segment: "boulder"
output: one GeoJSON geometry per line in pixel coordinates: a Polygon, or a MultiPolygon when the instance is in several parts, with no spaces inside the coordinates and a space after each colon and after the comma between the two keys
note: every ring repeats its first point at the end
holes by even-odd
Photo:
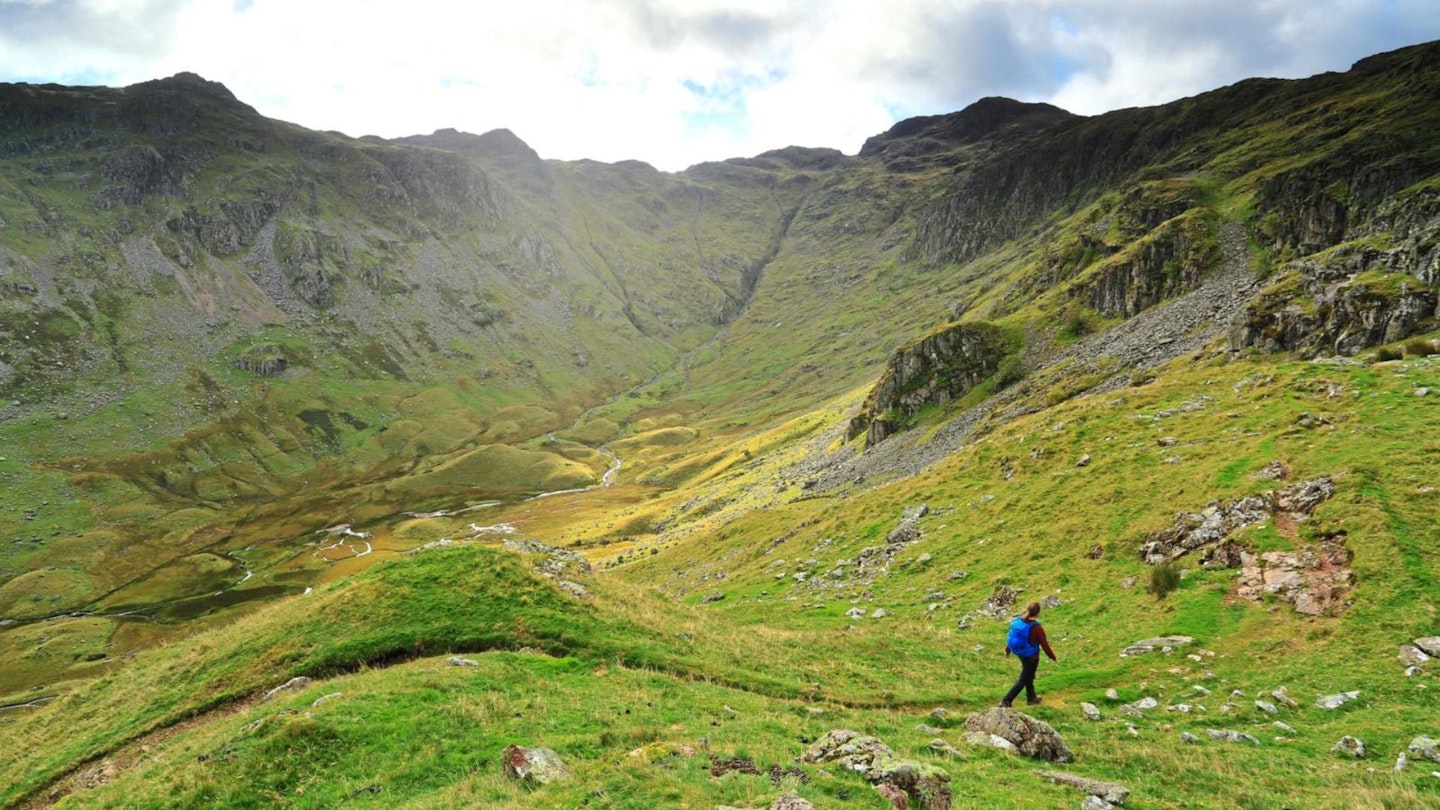
{"type": "Polygon", "coordinates": [[[770,805],[770,810],[815,810],[815,806],[809,801],[792,793],[788,793],[780,796],[770,805]]]}
{"type": "Polygon", "coordinates": [[[1427,655],[1434,657],[1440,656],[1440,636],[1433,636],[1414,639],[1413,644],[1427,655]]]}
{"type": "Polygon", "coordinates": [[[1359,697],[1360,691],[1349,691],[1346,692],[1320,696],[1316,699],[1316,706],[1323,709],[1330,710],[1334,710],[1345,704],[1359,697]]]}
{"type": "Polygon", "coordinates": [[[1276,703],[1286,706],[1288,708],[1295,709],[1299,708],[1299,703],[1289,696],[1287,687],[1281,686],[1273,690],[1271,694],[1276,703]]]}
{"type": "Polygon", "coordinates": [[[1400,645],[1399,654],[1399,659],[1401,664],[1407,667],[1419,666],[1430,660],[1431,656],[1421,650],[1417,646],[1408,645],[1400,645]]]}
{"type": "Polygon", "coordinates": [[[1081,709],[1084,716],[1088,719],[1093,721],[1097,721],[1101,719],[1101,714],[1097,706],[1091,703],[1085,702],[1081,702],[1081,709]]]}
{"type": "Polygon", "coordinates": [[[952,798],[949,775],[938,767],[898,757],[891,748],[877,738],[849,730],[831,730],[802,754],[801,761],[812,763],[833,762],[860,773],[873,785],[889,785],[898,789],[910,797],[919,810],[949,810],[952,798]]]}
{"type": "Polygon", "coordinates": [[[1208,729],[1206,731],[1208,736],[1217,741],[1240,742],[1249,742],[1259,747],[1260,744],[1259,740],[1248,733],[1232,730],[1208,729]]]}
{"type": "Polygon", "coordinates": [[[285,683],[270,690],[261,698],[261,702],[267,702],[283,692],[290,691],[297,691],[305,688],[309,686],[311,682],[310,678],[303,676],[298,676],[291,679],[285,683]]]}
{"type": "Polygon", "coordinates": [[[511,744],[505,748],[501,756],[503,772],[508,776],[522,781],[543,784],[570,779],[574,775],[553,750],[546,748],[526,748],[511,744]]]}
{"type": "Polygon", "coordinates": [[[1081,810],[1113,810],[1114,805],[1097,796],[1089,796],[1081,803],[1081,810]]]}
{"type": "Polygon", "coordinates": [[[1256,700],[1254,703],[1255,708],[1260,711],[1269,714],[1276,714],[1278,711],[1277,707],[1272,703],[1261,700],[1256,700]]]}
{"type": "Polygon", "coordinates": [[[1423,757],[1440,764],[1440,741],[1426,735],[1421,735],[1414,738],[1407,748],[1409,752],[1418,756],[1423,757]]]}
{"type": "Polygon", "coordinates": [[[1064,772],[1050,771],[1033,771],[1036,775],[1052,783],[1074,787],[1091,796],[1096,796],[1111,804],[1116,805],[1124,804],[1129,795],[1129,790],[1122,785],[1084,777],[1064,772]]]}
{"type": "Polygon", "coordinates": [[[452,656],[446,659],[446,663],[451,666],[462,667],[472,667],[479,666],[478,662],[472,659],[466,658],[459,656],[452,656]]]}
{"type": "Polygon", "coordinates": [[[1291,736],[1296,736],[1297,734],[1296,730],[1289,725],[1281,721],[1274,721],[1271,725],[1282,733],[1291,736]]]}
{"type": "Polygon", "coordinates": [[[1195,744],[1199,742],[1199,738],[1194,735],[1187,732],[1182,732],[1179,736],[1181,741],[1188,744],[1195,744]]]}
{"type": "Polygon", "coordinates": [[[1364,743],[1360,739],[1350,735],[1345,735],[1330,749],[1334,753],[1340,753],[1358,759],[1366,757],[1366,749],[1364,743]]]}
{"type": "Polygon", "coordinates": [[[1073,760],[1073,754],[1051,726],[1014,709],[1003,707],[995,707],[969,715],[965,723],[967,731],[991,734],[1005,739],[1024,755],[1049,761],[1067,762],[1073,760]]]}

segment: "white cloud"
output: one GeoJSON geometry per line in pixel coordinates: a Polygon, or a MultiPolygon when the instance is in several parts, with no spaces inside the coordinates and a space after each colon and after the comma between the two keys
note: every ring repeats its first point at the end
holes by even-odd
{"type": "Polygon", "coordinates": [[[277,0],[0,0],[0,79],[124,84],[190,70],[225,84],[264,114],[320,129],[396,137],[448,126],[477,132],[508,126],[548,158],[644,159],[666,169],[793,144],[836,147],[852,152],[899,117],[947,112],[989,94],[1049,101],[1081,113],[1167,101],[1255,75],[1298,76],[1346,66],[1361,56],[1440,35],[1440,19],[1429,0],[1173,0],[1163,3],[1114,0],[888,0],[655,0],[486,3],[277,0]]]}

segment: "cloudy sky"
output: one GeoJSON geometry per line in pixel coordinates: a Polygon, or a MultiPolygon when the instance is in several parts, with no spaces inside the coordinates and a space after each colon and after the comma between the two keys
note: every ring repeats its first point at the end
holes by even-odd
{"type": "Polygon", "coordinates": [[[990,94],[1047,102],[1084,114],[1168,101],[1253,76],[1299,77],[1347,67],[1366,55],[1440,37],[1440,1],[1428,0],[503,0],[0,0],[0,81],[122,85],[190,70],[222,83],[264,114],[320,129],[392,137],[450,127],[476,132],[507,126],[547,158],[643,159],[665,170],[790,145],[831,146],[853,154],[865,139],[907,116],[950,112],[990,94]]]}

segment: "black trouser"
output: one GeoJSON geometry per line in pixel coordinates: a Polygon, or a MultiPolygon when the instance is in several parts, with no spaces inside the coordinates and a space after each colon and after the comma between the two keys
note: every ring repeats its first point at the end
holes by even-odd
{"type": "Polygon", "coordinates": [[[1026,692],[1028,701],[1034,702],[1037,698],[1034,683],[1040,657],[1038,653],[1029,657],[1019,657],[1022,665],[1020,676],[1003,699],[1005,705],[1011,704],[1023,688],[1026,692]]]}

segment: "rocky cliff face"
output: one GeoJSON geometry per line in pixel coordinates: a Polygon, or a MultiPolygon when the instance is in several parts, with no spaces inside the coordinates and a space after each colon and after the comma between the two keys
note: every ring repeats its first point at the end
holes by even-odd
{"type": "Polygon", "coordinates": [[[848,437],[853,438],[864,432],[868,445],[878,443],[901,429],[926,406],[944,406],[983,382],[995,373],[1008,348],[1000,329],[990,324],[961,323],[952,325],[897,350],[887,364],[879,380],[867,397],[859,413],[849,422],[848,437]]]}

